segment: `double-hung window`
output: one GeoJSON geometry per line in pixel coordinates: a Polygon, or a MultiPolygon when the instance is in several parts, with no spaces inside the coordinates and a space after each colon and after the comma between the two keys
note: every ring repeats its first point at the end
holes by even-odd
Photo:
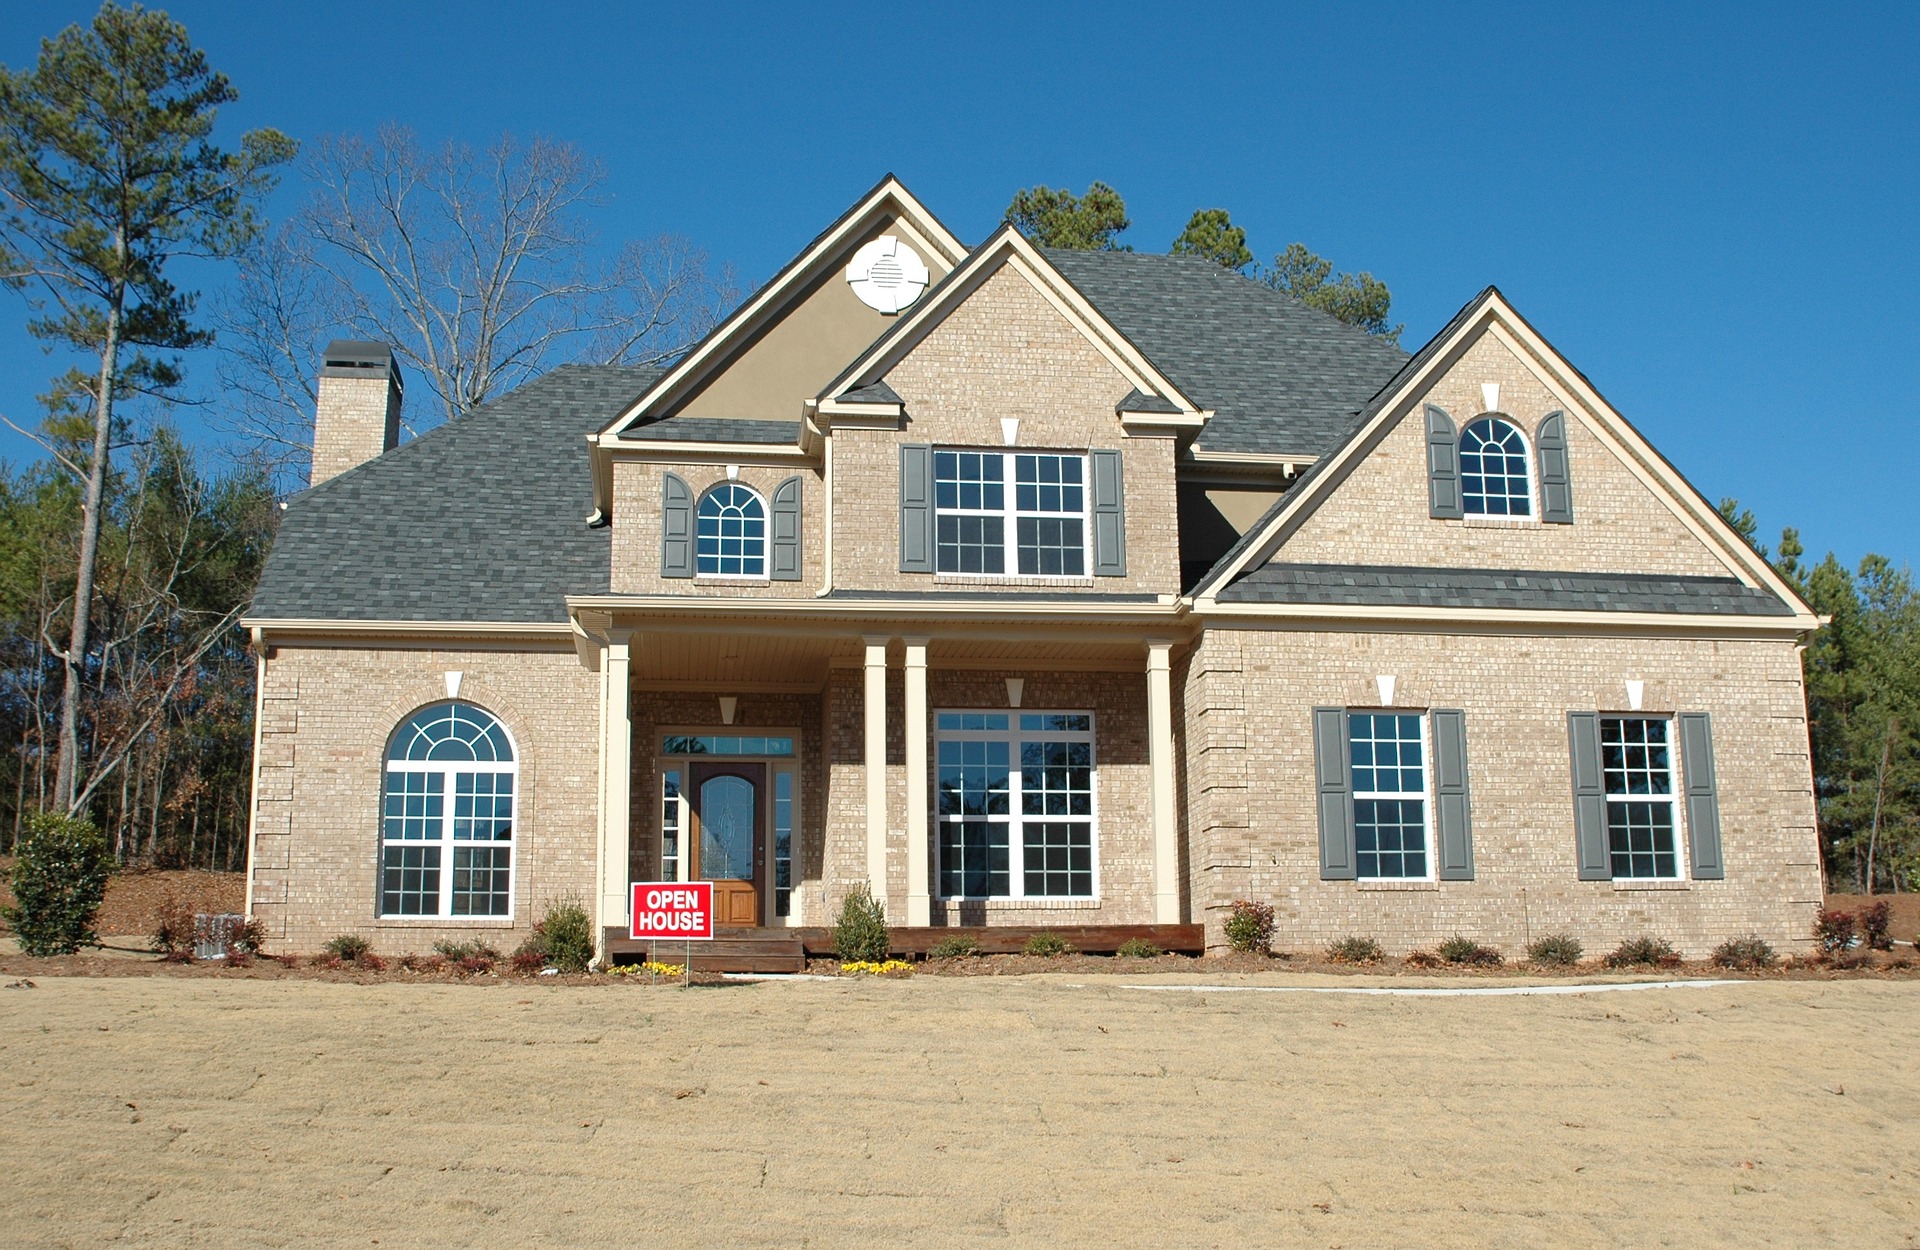
{"type": "Polygon", "coordinates": [[[1091,714],[1063,712],[951,712],[939,712],[936,723],[938,880],[942,897],[953,899],[1093,897],[1097,875],[1094,800],[1094,746],[1091,714]]]}
{"type": "Polygon", "coordinates": [[[1425,879],[1430,877],[1428,775],[1422,715],[1405,713],[1355,712],[1348,714],[1349,763],[1351,768],[1356,876],[1362,879],[1425,879]]]}
{"type": "Polygon", "coordinates": [[[395,731],[387,754],[383,806],[380,908],[382,916],[493,917],[511,915],[516,764],[513,748],[501,723],[485,711],[466,703],[446,702],[423,708],[395,731]]]}
{"type": "Polygon", "coordinates": [[[1670,722],[1662,717],[1600,717],[1601,762],[1612,877],[1619,879],[1675,879],[1679,876],[1670,722]]]}
{"type": "Polygon", "coordinates": [[[943,573],[1081,578],[1087,571],[1087,517],[1086,456],[1053,453],[939,450],[934,453],[936,571],[943,573]]]}

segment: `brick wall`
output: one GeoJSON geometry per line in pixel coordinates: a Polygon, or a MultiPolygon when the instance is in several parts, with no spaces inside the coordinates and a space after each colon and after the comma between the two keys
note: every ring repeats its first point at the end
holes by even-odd
{"type": "Polygon", "coordinates": [[[481,938],[505,951],[518,944],[549,902],[572,897],[592,906],[595,874],[599,704],[597,675],[583,668],[572,650],[303,647],[275,646],[262,687],[256,836],[252,869],[254,912],[266,926],[271,951],[314,952],[336,934],[361,933],[383,954],[425,953],[440,939],[481,938]],[[385,750],[392,731],[419,707],[447,699],[445,672],[462,671],[460,698],[498,715],[514,738],[519,757],[513,916],[456,922],[378,919],[378,871],[385,750]]]}
{"type": "Polygon", "coordinates": [[[802,598],[814,596],[824,580],[824,490],[820,474],[808,467],[740,465],[738,481],[756,490],[770,509],[773,489],[795,474],[803,478],[801,508],[801,578],[796,581],[691,578],[669,579],[660,577],[663,492],[663,474],[672,471],[687,482],[696,503],[709,488],[727,479],[725,465],[666,465],[617,460],[613,466],[614,514],[612,523],[611,588],[614,593],[735,596],[744,594],[757,598],[802,598]]]}
{"type": "Polygon", "coordinates": [[[1498,945],[1514,958],[1532,936],[1567,930],[1598,955],[1627,937],[1654,934],[1699,958],[1724,938],[1755,932],[1784,950],[1804,949],[1821,893],[1803,692],[1796,648],[1785,642],[1366,633],[1213,629],[1204,635],[1188,666],[1185,685],[1185,782],[1194,873],[1193,910],[1218,944],[1226,905],[1248,895],[1276,904],[1278,949],[1311,949],[1348,934],[1371,935],[1395,952],[1432,945],[1457,933],[1498,945]],[[1394,674],[1396,707],[1449,707],[1465,709],[1476,880],[1396,888],[1320,880],[1310,710],[1315,706],[1378,706],[1375,677],[1394,674]],[[1575,710],[1625,711],[1625,678],[1644,679],[1647,712],[1711,712],[1727,879],[1654,889],[1577,880],[1566,715],[1575,710]]]}
{"type": "Polygon", "coordinates": [[[1429,517],[1424,408],[1417,404],[1280,548],[1274,559],[1288,563],[1368,564],[1728,576],[1727,568],[1591,430],[1581,409],[1559,401],[1501,341],[1483,334],[1430,390],[1427,400],[1445,409],[1460,429],[1484,411],[1481,383],[1500,383],[1500,407],[1520,424],[1530,448],[1539,419],[1555,409],[1565,411],[1574,513],[1572,526],[1484,519],[1438,521],[1429,517]]]}
{"type": "Polygon", "coordinates": [[[315,428],[310,485],[316,485],[376,457],[389,448],[389,435],[396,432],[398,398],[386,377],[358,377],[324,376],[318,379],[315,428]],[[390,412],[390,398],[396,411],[390,412]]]}

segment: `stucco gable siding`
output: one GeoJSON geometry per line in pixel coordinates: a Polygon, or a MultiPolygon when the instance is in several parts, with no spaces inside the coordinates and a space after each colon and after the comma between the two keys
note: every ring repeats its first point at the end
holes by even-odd
{"type": "Polygon", "coordinates": [[[1370,564],[1462,568],[1513,568],[1725,577],[1729,568],[1595,432],[1590,415],[1543,385],[1538,374],[1492,333],[1482,334],[1277,550],[1272,559],[1289,564],[1370,564]],[[1484,411],[1483,383],[1500,384],[1500,408],[1515,419],[1532,443],[1540,419],[1552,410],[1565,412],[1575,523],[1563,525],[1478,519],[1438,521],[1429,518],[1424,402],[1439,405],[1461,428],[1484,411]]]}
{"type": "Polygon", "coordinates": [[[992,449],[1004,447],[1002,418],[1019,419],[1019,448],[1074,450],[1115,447],[1122,452],[1126,519],[1127,577],[1087,579],[1089,592],[1172,592],[1179,588],[1172,438],[1125,438],[1114,409],[1134,386],[1019,270],[1009,264],[987,279],[887,373],[885,381],[904,401],[908,418],[904,432],[841,429],[832,436],[836,587],[871,589],[934,589],[937,578],[898,572],[898,445],[917,443],[992,449]]]}

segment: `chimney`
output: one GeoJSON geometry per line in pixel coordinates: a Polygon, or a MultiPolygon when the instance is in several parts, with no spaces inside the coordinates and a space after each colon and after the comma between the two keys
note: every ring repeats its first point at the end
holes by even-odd
{"type": "Polygon", "coordinates": [[[403,395],[401,372],[390,347],[381,343],[338,340],[326,346],[318,379],[313,453],[309,484],[313,487],[397,446],[403,395]]]}

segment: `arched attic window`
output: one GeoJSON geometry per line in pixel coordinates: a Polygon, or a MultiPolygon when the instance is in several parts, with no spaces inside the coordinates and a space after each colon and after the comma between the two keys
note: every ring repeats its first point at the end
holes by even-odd
{"type": "Polygon", "coordinates": [[[1468,424],[1459,438],[1459,466],[1462,508],[1466,516],[1515,517],[1527,518],[1533,515],[1533,494],[1530,472],[1531,458],[1526,438],[1516,425],[1498,416],[1484,416],[1468,424]]]}
{"type": "Polygon", "coordinates": [[[753,490],[737,482],[721,482],[702,495],[697,510],[696,552],[697,572],[702,576],[766,577],[767,508],[763,499],[753,490]]]}

